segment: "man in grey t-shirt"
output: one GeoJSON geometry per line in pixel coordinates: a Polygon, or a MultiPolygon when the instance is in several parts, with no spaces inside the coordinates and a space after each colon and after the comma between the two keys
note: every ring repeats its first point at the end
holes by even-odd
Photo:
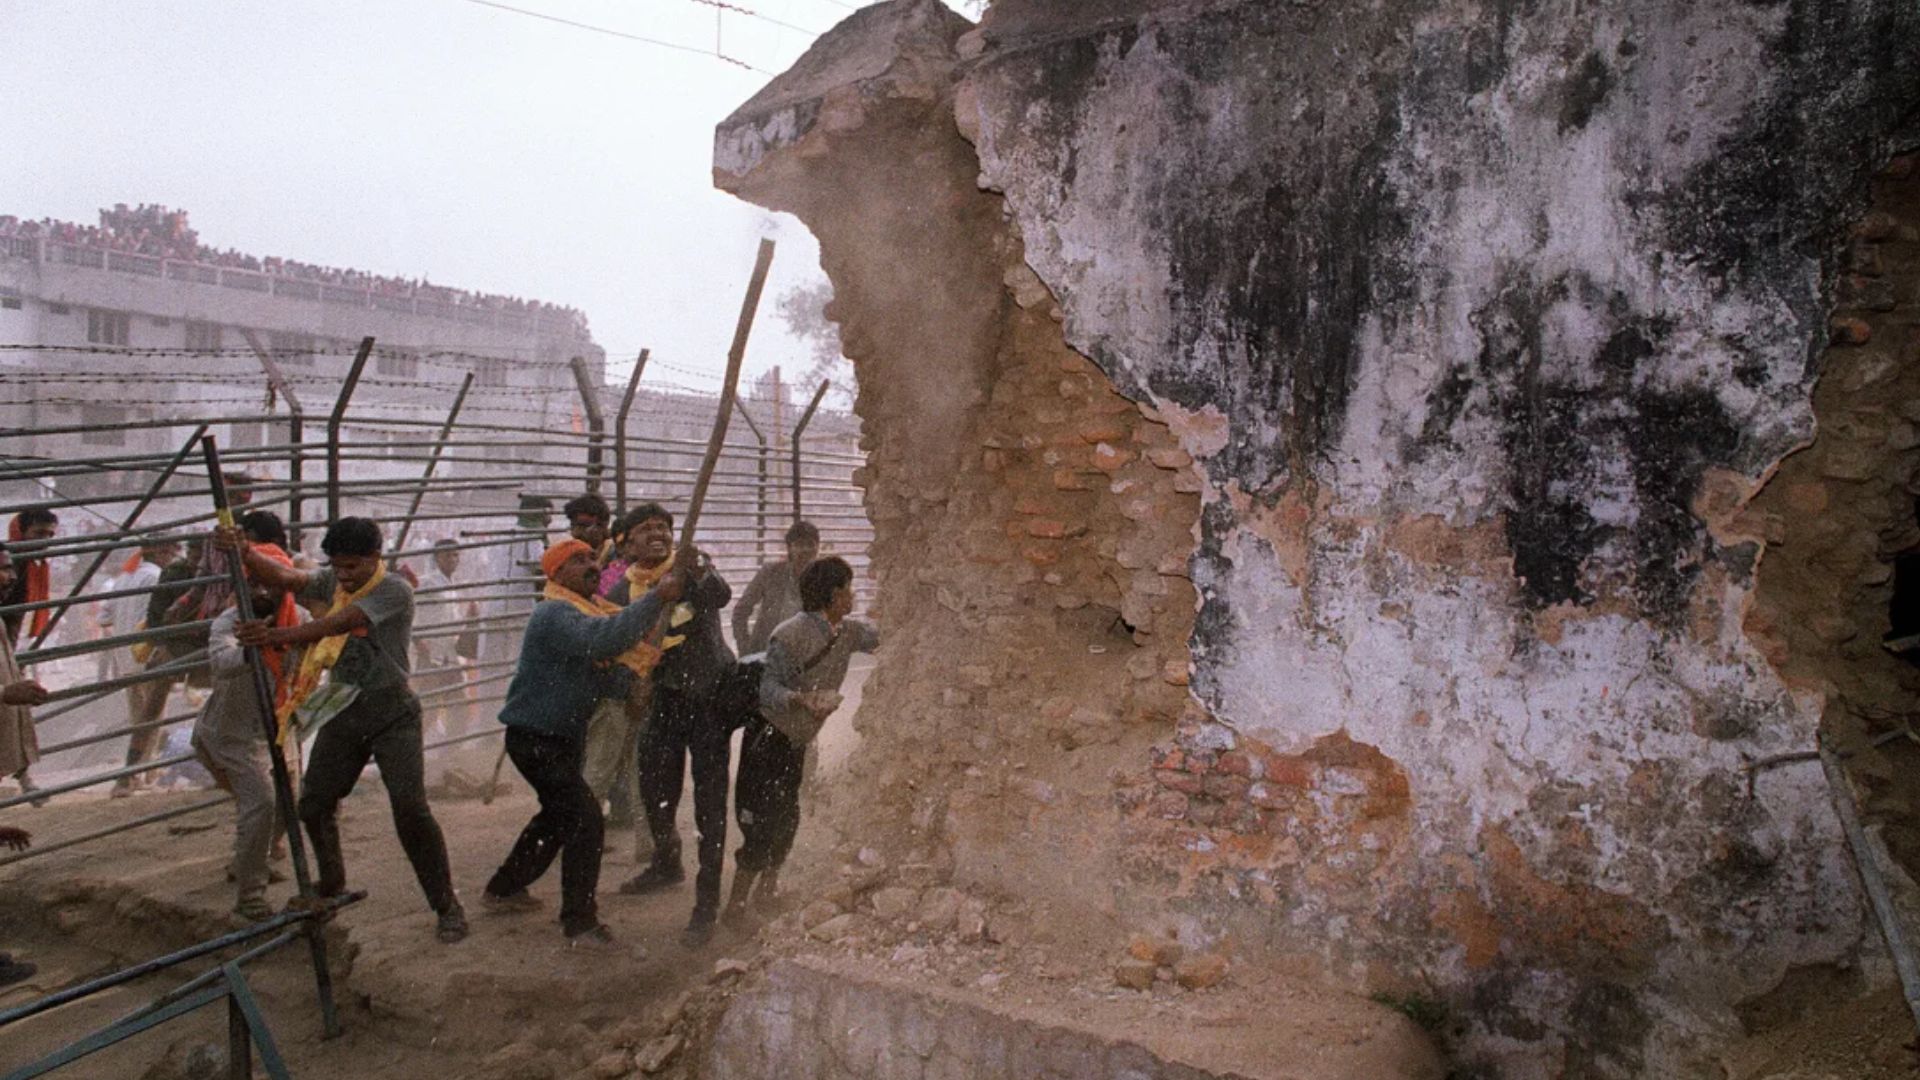
{"type": "Polygon", "coordinates": [[[376,522],[348,516],[330,524],[321,546],[331,565],[319,571],[303,571],[277,563],[252,549],[234,532],[222,529],[221,544],[243,552],[248,575],[293,592],[302,603],[333,605],[323,616],[294,627],[278,628],[258,619],[237,628],[241,644],[259,647],[302,645],[318,649],[327,638],[344,636],[345,642],[327,677],[331,683],[353,686],[358,695],[316,734],[302,781],[298,812],[312,839],[319,872],[316,890],[325,897],[345,891],[346,879],[337,821],[338,803],[350,793],[370,758],[378,765],[390,800],[396,831],[422,889],[438,917],[438,938],[449,943],[465,938],[468,924],[452,883],[444,838],[428,804],[425,786],[420,703],[408,684],[410,639],[414,610],[412,589],[399,575],[383,575],[383,536],[376,522]]]}

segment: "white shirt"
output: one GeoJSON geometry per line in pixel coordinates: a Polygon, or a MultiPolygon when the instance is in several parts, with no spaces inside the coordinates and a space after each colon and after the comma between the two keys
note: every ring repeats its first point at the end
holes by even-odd
{"type": "MultiPolygon", "coordinates": [[[[103,602],[103,624],[108,634],[121,635],[135,632],[145,619],[151,597],[151,593],[140,593],[103,602]]],[[[108,587],[113,590],[140,588],[149,588],[158,583],[162,568],[143,558],[136,569],[114,579],[108,587]]]]}

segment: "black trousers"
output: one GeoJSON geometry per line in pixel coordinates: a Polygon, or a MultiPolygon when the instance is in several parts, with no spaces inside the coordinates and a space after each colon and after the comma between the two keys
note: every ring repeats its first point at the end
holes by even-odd
{"type": "Polygon", "coordinates": [[[639,785],[647,823],[654,845],[654,863],[678,865],[681,849],[675,819],[689,760],[691,764],[699,868],[696,880],[696,910],[710,914],[718,908],[725,854],[731,730],[711,702],[664,687],[654,688],[648,728],[639,741],[637,755],[639,785]]]}
{"type": "Polygon", "coordinates": [[[301,788],[297,811],[313,843],[318,872],[317,890],[324,895],[340,894],[347,886],[337,820],[338,803],[350,793],[370,759],[378,764],[388,796],[397,836],[432,909],[442,913],[457,905],[443,834],[431,812],[425,786],[420,705],[408,694],[364,694],[322,728],[313,743],[301,788]]]}
{"type": "Polygon", "coordinates": [[[800,821],[800,793],[807,746],[794,742],[763,719],[755,716],[745,728],[738,770],[735,781],[735,812],[744,840],[736,855],[737,868],[743,872],[778,871],[791,851],[800,821]]]}
{"type": "Polygon", "coordinates": [[[562,927],[569,936],[589,930],[598,924],[596,894],[603,852],[604,826],[599,803],[582,774],[584,741],[508,728],[505,738],[506,753],[538,796],[540,807],[485,888],[491,895],[506,896],[524,889],[545,873],[557,856],[561,859],[562,927]]]}

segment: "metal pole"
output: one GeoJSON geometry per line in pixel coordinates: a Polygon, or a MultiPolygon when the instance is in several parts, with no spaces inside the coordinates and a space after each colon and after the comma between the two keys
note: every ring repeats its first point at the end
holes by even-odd
{"type": "Polygon", "coordinates": [[[589,493],[598,493],[603,471],[603,444],[605,423],[599,395],[599,387],[593,382],[584,357],[572,357],[571,366],[582,400],[589,429],[586,459],[587,477],[586,488],[589,493]]]}
{"type": "Polygon", "coordinates": [[[715,423],[683,522],[680,544],[684,547],[691,544],[712,476],[722,449],[737,394],[738,383],[746,346],[775,247],[773,240],[762,238],[728,357],[728,363],[715,423]]]}
{"type": "MultiPolygon", "coordinates": [[[[190,452],[196,440],[206,432],[208,426],[202,423],[167,464],[145,494],[135,505],[124,520],[119,531],[123,533],[129,532],[139,517],[154,500],[190,452]]],[[[69,593],[68,600],[79,596],[99,569],[112,554],[112,549],[100,551],[82,574],[69,593]]],[[[48,638],[68,607],[63,606],[54,610],[45,626],[35,637],[31,646],[36,648],[48,638]]]]}
{"type": "Polygon", "coordinates": [[[615,427],[615,449],[616,515],[623,515],[627,507],[627,422],[650,352],[649,348],[641,348],[629,379],[617,416],[615,427]]]}
{"type": "Polygon", "coordinates": [[[1916,1023],[1920,1028],[1920,966],[1905,935],[1900,913],[1888,888],[1887,878],[1880,861],[1880,849],[1866,833],[1860,821],[1852,787],[1835,753],[1825,738],[1816,738],[1819,756],[1830,788],[1833,804],[1854,857],[1856,866],[1894,963],[1906,1003],[1916,1023]]]}
{"type": "Polygon", "coordinates": [[[795,523],[803,518],[801,483],[801,439],[830,385],[828,381],[822,381],[796,424],[790,442],[790,451],[793,515],[795,523]]]}
{"type": "Polygon", "coordinates": [[[445,422],[441,427],[439,437],[432,450],[423,475],[421,489],[416,491],[394,544],[395,552],[403,550],[416,515],[427,492],[425,485],[431,481],[444,449],[444,443],[451,433],[475,379],[473,372],[467,372],[453,402],[445,422]]]}
{"type": "Polygon", "coordinates": [[[362,339],[328,420],[327,435],[328,470],[327,484],[328,522],[336,520],[341,516],[340,495],[340,429],[347,407],[361,377],[365,364],[373,349],[375,338],[369,335],[362,339]]]}
{"type": "Polygon", "coordinates": [[[758,480],[755,492],[755,514],[754,537],[756,559],[757,563],[764,563],[766,556],[766,484],[768,477],[768,440],[743,404],[736,397],[734,406],[758,442],[758,480]]]}
{"type": "MultiPolygon", "coordinates": [[[[242,335],[255,354],[271,385],[287,403],[290,415],[288,438],[293,447],[289,463],[289,479],[296,485],[303,481],[304,449],[302,445],[304,434],[304,409],[290,383],[286,380],[275,359],[260,343],[255,332],[249,328],[242,328],[242,335]]],[[[300,549],[303,503],[300,488],[296,486],[289,509],[286,524],[289,541],[296,553],[300,549]]]]}
{"type": "MultiPolygon", "coordinates": [[[[316,895],[309,872],[304,839],[301,834],[289,772],[280,746],[273,681],[260,650],[249,646],[245,651],[251,671],[255,701],[266,742],[283,831],[286,836],[299,897],[310,904],[316,895]]],[[[308,923],[308,935],[325,1034],[329,1039],[341,1033],[333,997],[325,941],[317,921],[308,923]]],[[[235,524],[221,471],[216,442],[211,435],[203,437],[203,449],[212,493],[220,524],[231,529],[235,524]]],[[[236,607],[241,621],[252,621],[255,616],[244,567],[244,558],[236,551],[226,561],[230,569],[236,607]]],[[[373,339],[364,339],[359,361],[363,361],[373,339]]]]}

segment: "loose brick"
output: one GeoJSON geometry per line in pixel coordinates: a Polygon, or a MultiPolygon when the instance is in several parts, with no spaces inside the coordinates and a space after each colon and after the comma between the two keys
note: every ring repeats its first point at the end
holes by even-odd
{"type": "Polygon", "coordinates": [[[1084,423],[1077,428],[1077,437],[1086,444],[1114,443],[1125,440],[1129,432],[1128,425],[1116,420],[1098,420],[1084,423]]]}
{"type": "Polygon", "coordinates": [[[1164,787],[1184,795],[1198,795],[1204,791],[1204,778],[1187,772],[1162,769],[1156,769],[1153,774],[1156,781],[1164,787]]]}

